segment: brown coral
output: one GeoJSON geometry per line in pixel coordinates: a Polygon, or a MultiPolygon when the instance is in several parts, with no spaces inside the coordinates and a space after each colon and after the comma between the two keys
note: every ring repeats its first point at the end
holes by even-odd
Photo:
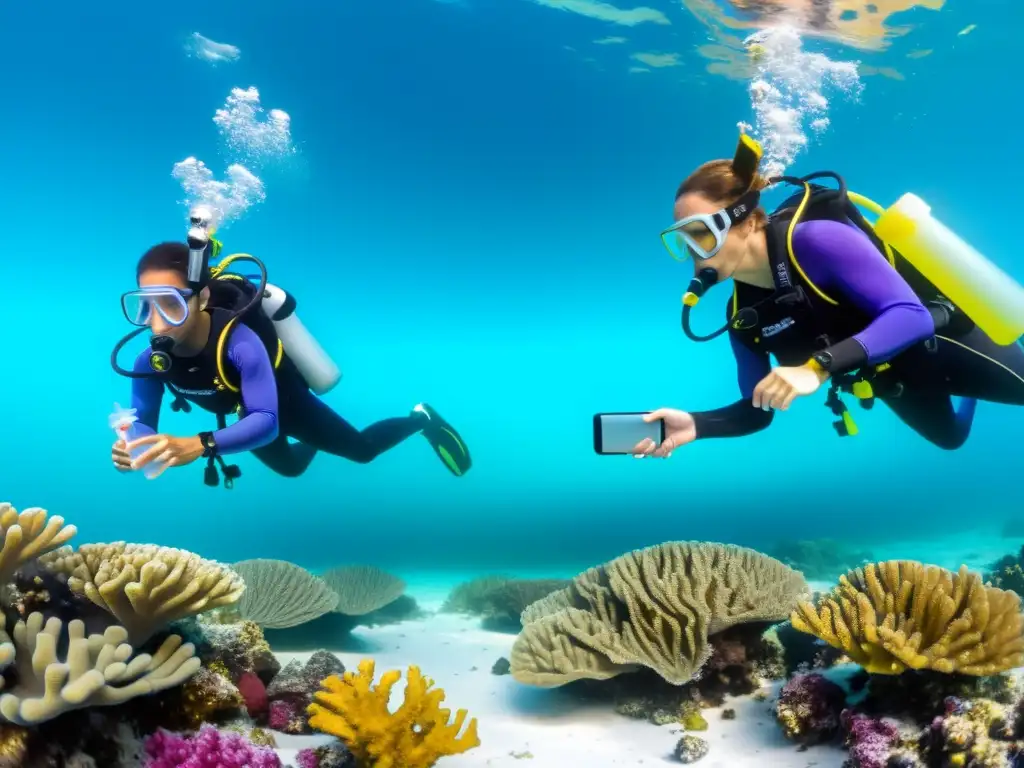
{"type": "Polygon", "coordinates": [[[831,593],[821,598],[816,606],[802,601],[790,619],[795,629],[812,634],[843,651],[872,674],[898,674],[908,668],[981,676],[992,675],[1024,664],[1024,623],[1017,594],[983,584],[981,577],[962,566],[958,573],[912,561],[885,561],[849,571],[831,593]]]}
{"type": "Polygon", "coordinates": [[[388,708],[391,690],[402,674],[398,671],[387,671],[373,688],[374,662],[366,659],[359,664],[358,673],[345,672],[342,679],[332,675],[321,683],[325,689],[318,692],[308,710],[312,727],[340,738],[349,748],[360,764],[372,768],[429,768],[442,756],[459,754],[479,745],[475,718],[470,720],[464,733],[458,736],[467,717],[467,710],[457,710],[453,724],[449,724],[450,710],[440,707],[445,697],[444,690],[432,689],[433,681],[422,676],[418,667],[409,666],[404,703],[392,714],[388,708]]]}
{"type": "Polygon", "coordinates": [[[76,553],[67,546],[40,559],[42,565],[53,572],[66,576],[69,588],[110,613],[128,630],[131,641],[136,644],[143,642],[168,623],[210,609],[235,603],[244,591],[243,580],[228,567],[202,558],[188,551],[164,547],[117,542],[112,544],[83,544],[76,553]]]}
{"type": "Polygon", "coordinates": [[[243,697],[227,676],[203,667],[197,674],[184,685],[181,694],[181,712],[185,723],[194,730],[204,723],[212,722],[220,716],[232,713],[243,708],[245,704],[243,697]]]}
{"type": "Polygon", "coordinates": [[[511,672],[518,681],[545,687],[562,685],[580,678],[605,679],[647,666],[671,683],[680,685],[692,679],[712,653],[707,637],[739,624],[782,621],[808,590],[802,575],[772,558],[750,549],[712,543],[670,542],[629,553],[577,576],[569,586],[530,605],[522,613],[523,628],[511,652],[511,672]]]}

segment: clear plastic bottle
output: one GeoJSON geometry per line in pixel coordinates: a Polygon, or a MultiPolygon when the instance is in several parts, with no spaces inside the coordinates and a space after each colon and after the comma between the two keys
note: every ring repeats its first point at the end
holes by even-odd
{"type": "MultiPolygon", "coordinates": [[[[136,409],[123,409],[119,403],[115,403],[113,411],[108,418],[108,422],[119,440],[129,442],[139,437],[140,433],[136,425],[137,420],[136,409]]],[[[142,472],[147,479],[153,479],[162,466],[158,461],[154,460],[143,467],[142,472]]],[[[129,453],[133,461],[153,446],[145,445],[137,448],[129,453]]]]}

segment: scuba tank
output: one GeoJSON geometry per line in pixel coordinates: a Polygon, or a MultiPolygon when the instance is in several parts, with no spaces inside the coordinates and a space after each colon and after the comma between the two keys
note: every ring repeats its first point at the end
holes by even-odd
{"type": "Polygon", "coordinates": [[[312,391],[318,395],[323,395],[335,387],[341,379],[341,371],[304,325],[295,312],[297,304],[295,298],[279,287],[266,282],[261,305],[263,312],[271,321],[288,357],[295,365],[312,391]]]}

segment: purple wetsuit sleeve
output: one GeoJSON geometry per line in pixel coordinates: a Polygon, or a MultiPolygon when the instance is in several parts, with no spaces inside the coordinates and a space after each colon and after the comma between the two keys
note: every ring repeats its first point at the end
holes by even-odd
{"type": "Polygon", "coordinates": [[[273,365],[262,342],[253,330],[243,325],[238,325],[231,333],[228,343],[227,358],[238,372],[240,379],[240,391],[244,416],[235,423],[215,432],[214,439],[221,455],[249,451],[267,445],[277,437],[279,432],[278,405],[278,394],[273,365]]]}
{"type": "MultiPolygon", "coordinates": [[[[159,415],[163,397],[164,385],[157,377],[132,378],[131,399],[131,408],[135,408],[137,421],[134,425],[134,435],[138,437],[156,433],[159,427],[159,415]]],[[[142,373],[151,372],[149,361],[151,350],[148,346],[136,359],[133,366],[133,372],[142,373]]]]}
{"type": "Polygon", "coordinates": [[[852,342],[834,339],[834,348],[854,343],[861,347],[850,356],[852,363],[876,364],[889,360],[908,347],[934,335],[935,327],[931,314],[907,283],[892,267],[864,233],[851,224],[828,220],[818,220],[799,224],[794,231],[793,247],[800,265],[811,280],[834,300],[848,302],[872,319],[864,329],[852,337],[852,342]],[[862,353],[863,360],[853,360],[862,353]]]}

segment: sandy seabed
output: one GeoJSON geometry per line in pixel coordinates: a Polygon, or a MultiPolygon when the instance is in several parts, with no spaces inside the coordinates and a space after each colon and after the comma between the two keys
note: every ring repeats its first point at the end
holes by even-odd
{"type": "MultiPolygon", "coordinates": [[[[356,629],[342,648],[325,647],[336,654],[350,670],[367,657],[376,662],[376,678],[389,669],[403,670],[403,681],[393,689],[392,710],[402,702],[405,670],[412,663],[446,692],[445,705],[453,709],[465,708],[477,719],[481,746],[461,755],[441,758],[438,767],[505,766],[548,768],[679,765],[672,757],[673,747],[684,732],[676,725],[659,726],[617,714],[608,703],[582,701],[562,689],[539,689],[517,683],[510,675],[492,675],[491,668],[500,657],[509,658],[515,635],[482,630],[477,619],[437,612],[426,617],[386,626],[356,629]]],[[[749,765],[776,768],[840,768],[847,754],[837,747],[816,747],[803,751],[785,739],[771,712],[772,701],[782,683],[778,681],[768,688],[769,700],[756,701],[750,696],[731,699],[724,706],[736,710],[735,720],[722,720],[720,708],[704,710],[709,730],[694,734],[708,741],[709,754],[696,764],[702,768],[742,768],[749,765]]],[[[294,763],[297,750],[331,740],[322,736],[290,736],[277,734],[279,752],[285,764],[294,763]]],[[[440,604],[441,590],[422,591],[408,590],[426,610],[436,611],[440,604]]],[[[312,652],[281,652],[276,654],[283,665],[294,659],[307,660],[312,652]]]]}

